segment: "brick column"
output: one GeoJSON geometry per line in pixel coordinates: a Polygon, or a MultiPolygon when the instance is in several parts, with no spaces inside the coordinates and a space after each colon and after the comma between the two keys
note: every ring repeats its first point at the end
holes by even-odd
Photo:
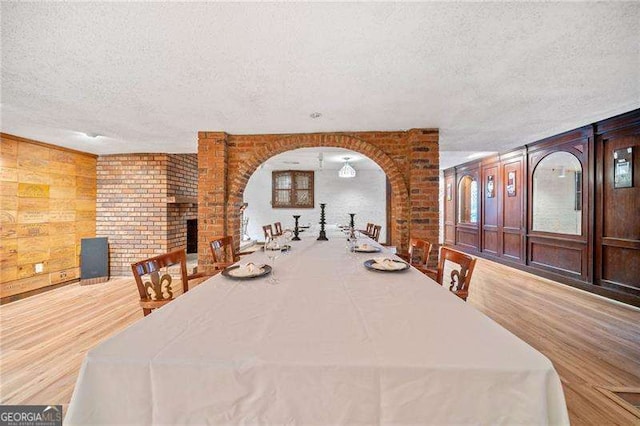
{"type": "Polygon", "coordinates": [[[436,266],[439,236],[439,134],[437,129],[413,129],[409,131],[410,157],[411,162],[409,187],[410,191],[410,236],[423,239],[433,244],[430,266],[436,266]]]}
{"type": "Polygon", "coordinates": [[[227,134],[223,132],[198,132],[198,169],[199,173],[198,186],[198,272],[212,273],[212,259],[208,243],[216,236],[222,236],[227,234],[227,214],[226,216],[228,157],[227,134]]]}

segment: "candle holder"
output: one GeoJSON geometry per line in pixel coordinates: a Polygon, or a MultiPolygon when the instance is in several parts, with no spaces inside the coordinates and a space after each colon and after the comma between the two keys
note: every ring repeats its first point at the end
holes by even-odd
{"type": "Polygon", "coordinates": [[[355,213],[349,213],[350,217],[350,228],[355,229],[355,223],[354,221],[355,213]]]}
{"type": "Polygon", "coordinates": [[[299,238],[299,227],[298,223],[299,221],[300,215],[293,215],[293,217],[295,221],[294,234],[294,238],[293,236],[292,241],[298,241],[302,240],[299,238]]]}
{"type": "Polygon", "coordinates": [[[317,239],[319,241],[328,241],[328,239],[326,236],[325,226],[326,222],[325,217],[325,209],[326,203],[321,203],[320,205],[321,209],[320,220],[320,224],[321,226],[319,236],[317,239]]]}

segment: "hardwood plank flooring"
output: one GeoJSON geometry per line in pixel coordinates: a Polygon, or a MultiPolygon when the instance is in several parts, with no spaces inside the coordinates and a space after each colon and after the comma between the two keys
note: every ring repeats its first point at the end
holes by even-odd
{"type": "MultiPolygon", "coordinates": [[[[571,421],[573,425],[640,424],[637,410],[631,410],[615,402],[606,389],[623,388],[640,390],[640,309],[609,301],[561,284],[482,259],[478,259],[468,302],[486,314],[551,359],[562,380],[571,421]]],[[[8,304],[0,306],[0,404],[61,404],[66,407],[70,400],[81,363],[88,350],[143,317],[137,302],[137,290],[132,279],[122,278],[91,286],[70,285],[8,304]]]]}

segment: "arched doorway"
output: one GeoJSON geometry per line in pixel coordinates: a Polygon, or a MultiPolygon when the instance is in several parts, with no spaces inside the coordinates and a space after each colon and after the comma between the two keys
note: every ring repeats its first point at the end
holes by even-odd
{"type": "Polygon", "coordinates": [[[320,203],[327,203],[325,215],[327,225],[347,225],[350,220],[349,212],[355,214],[355,224],[357,229],[364,229],[369,222],[382,225],[379,240],[383,243],[390,243],[387,239],[390,220],[387,198],[390,194],[385,173],[374,161],[363,155],[343,148],[311,147],[287,151],[273,156],[259,166],[249,179],[243,194],[244,209],[242,218],[247,221],[245,233],[247,240],[260,241],[264,239],[263,225],[280,222],[282,227],[292,229],[294,225],[293,215],[298,215],[300,225],[311,225],[319,222],[320,212],[320,203]],[[345,158],[349,158],[349,163],[356,175],[350,178],[340,177],[340,170],[345,167],[345,158]]]}
{"type": "Polygon", "coordinates": [[[376,162],[387,175],[391,189],[391,243],[403,252],[408,244],[410,226],[423,237],[438,242],[438,130],[416,129],[404,132],[323,133],[283,135],[231,135],[221,132],[200,132],[198,148],[199,176],[199,270],[208,271],[211,261],[207,242],[217,235],[233,235],[236,243],[240,241],[240,224],[244,190],[250,177],[261,164],[273,156],[293,149],[313,147],[330,147],[343,148],[360,153],[376,162]],[[415,186],[410,196],[410,186],[413,182],[415,186]]]}

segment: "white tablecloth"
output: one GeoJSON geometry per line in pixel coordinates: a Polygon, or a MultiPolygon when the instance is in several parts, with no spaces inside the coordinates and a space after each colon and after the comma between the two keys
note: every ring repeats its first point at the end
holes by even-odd
{"type": "MultiPolygon", "coordinates": [[[[331,233],[329,242],[319,242],[309,232],[303,241],[293,243],[293,252],[276,260],[275,271],[282,283],[270,286],[265,279],[239,283],[218,275],[88,352],[82,367],[64,424],[350,424],[569,424],[561,383],[550,361],[518,338],[414,269],[396,274],[366,271],[361,262],[376,255],[348,255],[344,249],[344,236],[331,233]]],[[[264,253],[259,252],[241,261],[265,262],[264,253]]]]}

